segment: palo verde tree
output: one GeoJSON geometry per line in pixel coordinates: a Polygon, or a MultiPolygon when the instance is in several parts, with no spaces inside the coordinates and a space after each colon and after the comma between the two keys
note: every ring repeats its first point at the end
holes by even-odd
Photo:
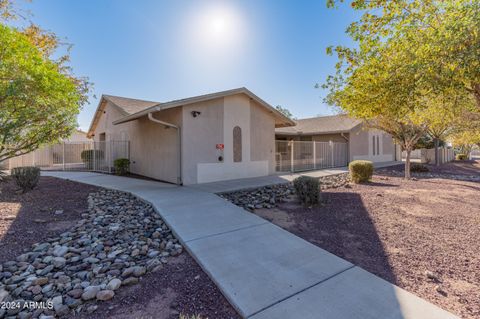
{"type": "MultiPolygon", "coordinates": [[[[0,27],[0,162],[33,151],[43,144],[52,143],[69,136],[77,126],[76,117],[82,107],[86,101],[90,86],[86,79],[75,77],[67,64],[68,60],[68,53],[57,59],[52,58],[61,44],[55,34],[42,31],[38,26],[32,25],[22,29],[10,27],[1,22],[0,27]]],[[[0,0],[0,18],[12,18],[10,1],[0,0]]]]}

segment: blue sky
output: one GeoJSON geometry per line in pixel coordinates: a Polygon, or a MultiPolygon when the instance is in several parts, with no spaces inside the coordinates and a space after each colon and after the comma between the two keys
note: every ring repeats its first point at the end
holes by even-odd
{"type": "Polygon", "coordinates": [[[325,92],[314,88],[315,84],[323,81],[328,74],[334,71],[335,58],[325,55],[325,48],[330,45],[351,44],[351,40],[345,34],[345,27],[356,18],[355,13],[346,4],[337,9],[327,9],[324,1],[245,0],[231,1],[208,0],[134,1],[112,0],[35,0],[31,3],[21,3],[22,8],[30,10],[33,15],[32,21],[64,38],[74,45],[72,52],[72,65],[76,75],[89,77],[94,84],[94,97],[83,109],[78,120],[81,129],[87,129],[101,94],[109,94],[158,101],[164,101],[245,86],[272,105],[283,105],[299,118],[335,113],[333,109],[321,102],[325,92]]]}

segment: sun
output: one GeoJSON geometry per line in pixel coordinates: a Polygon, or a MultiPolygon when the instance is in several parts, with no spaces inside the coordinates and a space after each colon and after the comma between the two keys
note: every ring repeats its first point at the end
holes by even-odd
{"type": "Polygon", "coordinates": [[[194,34],[198,41],[203,43],[208,46],[213,46],[217,49],[220,47],[228,47],[233,45],[239,41],[242,37],[244,32],[243,20],[240,12],[233,7],[226,4],[217,4],[214,6],[206,7],[199,11],[197,17],[192,25],[194,29],[194,34]]]}

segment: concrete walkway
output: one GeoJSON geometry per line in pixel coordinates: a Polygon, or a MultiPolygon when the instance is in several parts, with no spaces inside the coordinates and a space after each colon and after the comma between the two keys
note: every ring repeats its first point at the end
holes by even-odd
{"type": "Polygon", "coordinates": [[[189,187],[182,187],[151,181],[93,173],[71,172],[46,172],[42,174],[129,192],[151,203],[190,253],[221,290],[224,295],[244,318],[331,318],[338,319],[363,318],[396,319],[417,318],[430,319],[457,318],[451,314],[405,291],[298,237],[208,192],[189,187]]]}
{"type": "MultiPolygon", "coordinates": [[[[300,176],[321,177],[340,174],[348,172],[348,167],[341,167],[335,168],[317,170],[294,173],[284,173],[273,175],[260,177],[239,179],[207,183],[200,184],[189,186],[199,190],[215,193],[235,191],[237,190],[244,189],[256,188],[265,186],[285,183],[293,181],[296,178],[300,176]]],[[[380,168],[399,165],[403,165],[405,163],[398,161],[374,163],[374,168],[380,168]]]]}

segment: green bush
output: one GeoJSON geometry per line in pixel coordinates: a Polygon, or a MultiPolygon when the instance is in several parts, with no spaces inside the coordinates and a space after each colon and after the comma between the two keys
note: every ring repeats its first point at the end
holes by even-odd
{"type": "Polygon", "coordinates": [[[104,158],[104,152],[101,150],[97,150],[92,149],[88,150],[85,150],[81,152],[81,158],[82,160],[85,164],[87,169],[92,169],[95,161],[103,160],[104,158]]]}
{"type": "Polygon", "coordinates": [[[129,172],[129,170],[130,160],[126,158],[119,158],[114,160],[114,164],[115,172],[117,175],[124,175],[129,172]]]}
{"type": "Polygon", "coordinates": [[[426,165],[420,164],[412,164],[410,170],[412,172],[428,172],[430,171],[428,167],[426,165]]]}
{"type": "Polygon", "coordinates": [[[320,181],[316,178],[305,176],[300,176],[293,181],[294,186],[296,194],[300,201],[306,206],[311,206],[319,203],[321,195],[320,190],[320,181]]]}
{"type": "Polygon", "coordinates": [[[467,154],[456,154],[455,159],[458,160],[467,160],[468,158],[467,154]]]}
{"type": "Polygon", "coordinates": [[[357,183],[368,182],[371,178],[373,174],[373,164],[371,161],[361,160],[356,160],[351,162],[350,162],[349,166],[350,176],[351,180],[355,183],[357,183]]]}
{"type": "Polygon", "coordinates": [[[40,177],[40,169],[37,167],[19,167],[11,169],[11,175],[15,181],[17,185],[21,188],[24,193],[30,190],[34,189],[38,182],[40,177]]]}

